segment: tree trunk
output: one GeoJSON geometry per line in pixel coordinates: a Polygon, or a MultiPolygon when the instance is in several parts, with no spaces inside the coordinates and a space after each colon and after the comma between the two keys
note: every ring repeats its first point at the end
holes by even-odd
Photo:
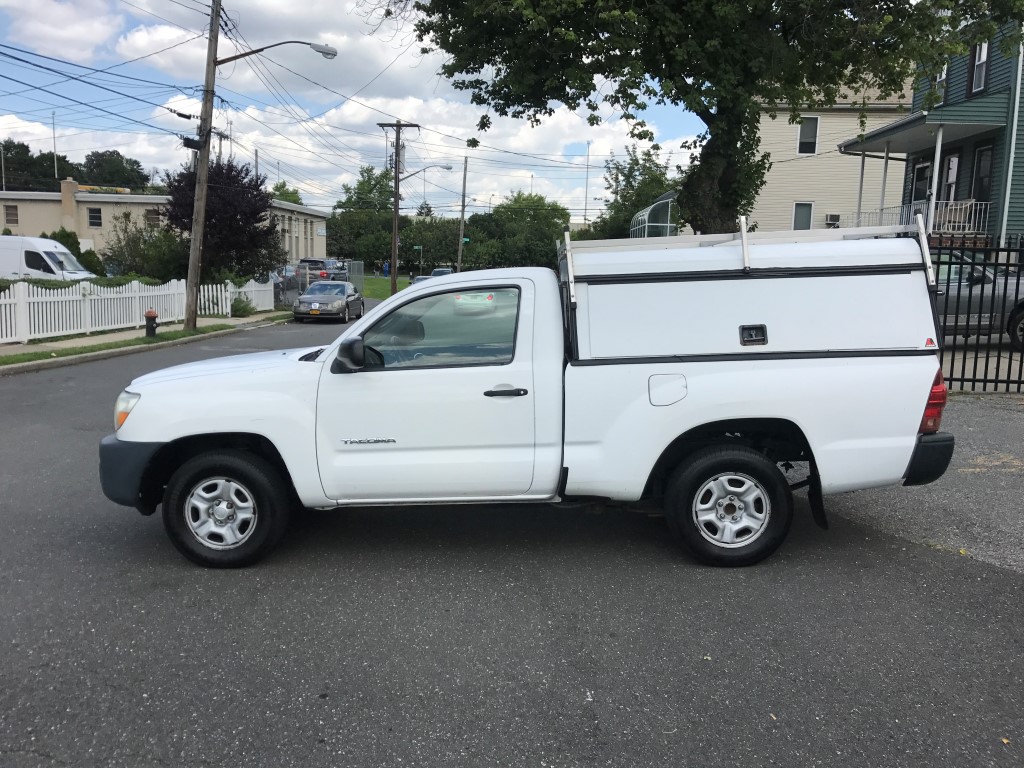
{"type": "Polygon", "coordinates": [[[704,234],[737,232],[739,215],[748,215],[763,185],[770,162],[768,155],[759,155],[758,124],[761,110],[755,105],[720,105],[715,113],[700,115],[708,126],[707,140],[702,144],[699,160],[687,172],[681,186],[678,200],[680,224],[688,224],[696,232],[704,234]]]}

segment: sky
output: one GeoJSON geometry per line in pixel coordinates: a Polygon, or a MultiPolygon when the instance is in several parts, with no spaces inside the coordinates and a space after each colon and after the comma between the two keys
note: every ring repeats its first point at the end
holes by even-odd
{"type": "MultiPolygon", "coordinates": [[[[327,60],[305,45],[288,44],[217,68],[214,126],[224,137],[214,138],[213,151],[258,165],[270,185],[282,180],[300,191],[305,204],[327,212],[364,165],[384,169],[394,136],[377,123],[415,123],[420,128],[403,129],[404,175],[416,173],[402,184],[402,212],[412,214],[425,199],[438,215],[459,216],[464,160],[467,156],[466,216],[489,209],[517,191],[538,193],[568,208],[573,221],[593,220],[603,207],[605,161],[613,154],[624,159],[630,126],[609,110],[599,126],[588,126],[585,115],[560,107],[537,128],[525,121],[494,117],[492,129],[480,134],[474,127],[484,111],[439,74],[440,54],[423,55],[409,29],[375,27],[359,3],[334,0],[223,0],[224,27],[218,43],[218,59],[285,40],[327,44],[338,50],[337,58],[327,60]],[[466,138],[479,138],[479,148],[466,149],[466,138]]],[[[210,0],[0,0],[0,136],[27,143],[35,151],[56,151],[79,163],[89,151],[114,149],[141,162],[147,171],[177,170],[189,157],[180,137],[196,135],[208,41],[210,0]]],[[[673,164],[686,161],[679,144],[703,130],[699,119],[677,108],[654,106],[646,114],[664,158],[671,154],[673,164]]]]}

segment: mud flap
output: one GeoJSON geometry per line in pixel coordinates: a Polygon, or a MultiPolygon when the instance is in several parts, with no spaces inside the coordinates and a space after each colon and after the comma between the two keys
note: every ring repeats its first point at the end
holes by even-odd
{"type": "Polygon", "coordinates": [[[814,464],[812,462],[810,476],[809,480],[808,497],[814,522],[824,530],[828,530],[829,526],[825,511],[820,477],[814,464]]]}

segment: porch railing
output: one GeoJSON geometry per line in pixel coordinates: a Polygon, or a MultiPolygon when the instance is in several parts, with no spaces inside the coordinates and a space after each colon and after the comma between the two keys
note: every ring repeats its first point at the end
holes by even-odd
{"type": "MultiPolygon", "coordinates": [[[[954,200],[952,201],[938,201],[936,205],[932,231],[941,234],[982,234],[987,232],[992,203],[969,200],[954,200]]],[[[855,213],[840,213],[836,222],[834,214],[826,214],[826,221],[829,225],[844,228],[852,227],[910,225],[918,212],[927,218],[929,205],[925,202],[917,202],[861,212],[860,217],[855,213]]]]}

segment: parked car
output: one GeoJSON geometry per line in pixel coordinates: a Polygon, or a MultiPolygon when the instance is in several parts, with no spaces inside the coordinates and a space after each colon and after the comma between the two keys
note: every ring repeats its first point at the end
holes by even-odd
{"type": "Polygon", "coordinates": [[[495,299],[495,295],[493,291],[469,291],[455,293],[454,313],[459,314],[469,314],[493,312],[496,306],[495,299]]]}
{"type": "Polygon", "coordinates": [[[1012,349],[1024,352],[1024,280],[1017,265],[988,263],[983,254],[969,251],[954,251],[948,255],[940,255],[937,259],[937,309],[944,336],[949,337],[1008,334],[1012,349]]]}
{"type": "Polygon", "coordinates": [[[435,268],[431,273],[430,277],[436,277],[449,275],[453,273],[453,269],[449,268],[435,268]]]}
{"type": "Polygon", "coordinates": [[[353,284],[340,281],[317,281],[293,302],[293,319],[303,322],[307,319],[317,319],[322,318],[339,319],[345,324],[352,318],[361,318],[365,310],[364,299],[353,284]]]}
{"type": "Polygon", "coordinates": [[[347,264],[334,259],[324,259],[304,258],[298,262],[299,277],[302,284],[300,288],[308,282],[309,285],[318,280],[348,281],[349,273],[347,264]]]}
{"type": "Polygon", "coordinates": [[[429,280],[431,276],[429,275],[419,275],[414,277],[410,285],[413,285],[429,280]]]}

